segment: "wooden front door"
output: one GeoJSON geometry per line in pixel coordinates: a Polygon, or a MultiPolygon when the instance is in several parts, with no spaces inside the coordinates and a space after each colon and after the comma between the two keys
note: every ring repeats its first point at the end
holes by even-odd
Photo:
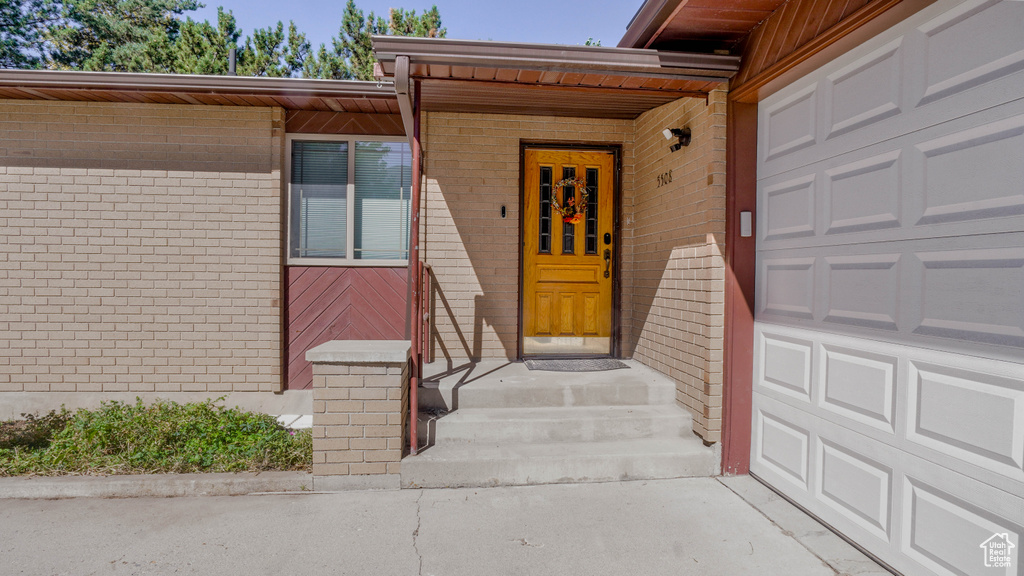
{"type": "Polygon", "coordinates": [[[524,355],[571,355],[590,354],[607,355],[612,353],[612,315],[614,268],[614,181],[615,157],[611,152],[560,150],[526,149],[524,170],[522,327],[523,331],[522,351],[524,355]]]}

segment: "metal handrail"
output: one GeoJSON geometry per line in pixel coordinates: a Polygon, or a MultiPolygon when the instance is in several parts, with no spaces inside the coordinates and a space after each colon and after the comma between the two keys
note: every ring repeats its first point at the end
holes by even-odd
{"type": "Polygon", "coordinates": [[[432,319],[430,309],[430,301],[434,280],[432,266],[425,262],[421,262],[422,281],[421,284],[422,289],[421,298],[422,326],[423,330],[420,342],[421,348],[422,361],[420,365],[420,379],[422,382],[422,364],[432,362],[429,345],[432,319]]]}

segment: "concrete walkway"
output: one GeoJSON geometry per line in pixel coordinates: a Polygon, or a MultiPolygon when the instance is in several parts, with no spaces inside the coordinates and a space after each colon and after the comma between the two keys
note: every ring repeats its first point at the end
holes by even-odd
{"type": "Polygon", "coordinates": [[[728,575],[747,574],[784,575],[883,574],[880,568],[800,513],[749,477],[718,479],[711,478],[515,487],[172,498],[40,500],[0,500],[0,573],[5,575],[172,574],[232,574],[473,575],[589,575],[659,574],[728,575]],[[748,502],[757,503],[799,524],[795,528],[777,524],[748,502]],[[818,543],[809,547],[797,537],[818,543]]]}

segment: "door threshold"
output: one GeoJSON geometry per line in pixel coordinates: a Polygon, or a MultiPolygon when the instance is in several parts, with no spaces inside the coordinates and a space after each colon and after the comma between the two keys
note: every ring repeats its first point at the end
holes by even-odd
{"type": "Polygon", "coordinates": [[[609,354],[525,354],[520,356],[519,361],[534,360],[572,360],[595,359],[612,359],[625,360],[609,354]]]}

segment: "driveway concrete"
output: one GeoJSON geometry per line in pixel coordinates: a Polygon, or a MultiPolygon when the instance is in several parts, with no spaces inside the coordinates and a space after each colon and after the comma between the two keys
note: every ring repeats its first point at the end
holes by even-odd
{"type": "MultiPolygon", "coordinates": [[[[19,574],[191,574],[516,575],[580,575],[667,574],[734,575],[738,574],[833,575],[838,571],[749,503],[754,486],[744,483],[744,497],[715,478],[513,487],[169,498],[40,500],[0,500],[0,574],[19,574]]],[[[849,572],[867,574],[870,563],[849,572]]]]}

